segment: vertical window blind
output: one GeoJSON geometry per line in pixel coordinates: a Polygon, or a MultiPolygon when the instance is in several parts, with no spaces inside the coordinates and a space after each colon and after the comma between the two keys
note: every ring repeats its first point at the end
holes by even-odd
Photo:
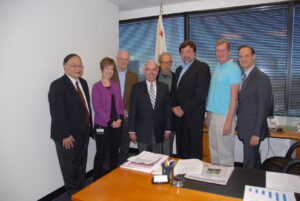
{"type": "Polygon", "coordinates": [[[295,13],[293,22],[293,34],[292,51],[291,80],[290,98],[289,109],[289,113],[291,114],[300,116],[300,4],[299,4],[295,6],[295,13]]]}
{"type": "Polygon", "coordinates": [[[203,13],[192,15],[190,17],[190,39],[196,42],[196,43],[199,48],[198,57],[202,59],[209,64],[212,70],[216,67],[217,63],[215,55],[215,44],[218,39],[227,39],[231,44],[231,58],[238,64],[238,46],[245,44],[250,45],[256,50],[256,65],[270,77],[273,89],[275,105],[275,113],[283,113],[285,108],[284,108],[287,65],[286,66],[287,50],[288,6],[281,6],[279,7],[265,7],[246,9],[242,9],[218,12],[203,13]]]}

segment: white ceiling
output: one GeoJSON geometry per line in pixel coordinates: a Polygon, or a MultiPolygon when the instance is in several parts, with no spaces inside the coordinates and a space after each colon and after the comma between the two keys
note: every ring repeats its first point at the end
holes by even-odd
{"type": "MultiPolygon", "coordinates": [[[[110,2],[115,4],[119,6],[119,11],[124,11],[137,9],[151,7],[157,6],[159,7],[161,3],[161,0],[107,0],[110,2]]],[[[163,0],[163,5],[166,5],[180,3],[189,1],[200,1],[198,0],[163,0]]]]}

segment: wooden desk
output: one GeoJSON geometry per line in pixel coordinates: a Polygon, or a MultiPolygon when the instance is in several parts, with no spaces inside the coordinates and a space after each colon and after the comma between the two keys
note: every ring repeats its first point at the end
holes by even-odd
{"type": "MultiPolygon", "coordinates": [[[[277,138],[294,139],[298,141],[299,143],[300,141],[300,132],[296,131],[297,130],[292,130],[284,128],[284,132],[278,132],[271,130],[270,133],[270,137],[277,138]]],[[[296,150],[296,158],[300,158],[300,152],[299,148],[297,149],[296,150]]]]}
{"type": "Polygon", "coordinates": [[[270,131],[270,137],[278,138],[282,138],[293,139],[300,141],[300,132],[299,132],[295,130],[285,129],[284,127],[284,132],[277,132],[273,130],[270,131]]]}
{"type": "MultiPolygon", "coordinates": [[[[294,130],[283,128],[284,132],[277,132],[274,130],[270,130],[270,135],[269,137],[275,138],[292,139],[297,140],[299,143],[300,139],[300,132],[294,130]]],[[[203,129],[203,161],[208,162],[210,162],[209,141],[208,143],[208,129],[209,128],[205,127],[203,129]]],[[[299,158],[300,158],[300,149],[296,150],[296,157],[299,158]]],[[[236,133],[237,135],[237,132],[236,133]]]]}
{"type": "Polygon", "coordinates": [[[243,201],[240,199],[224,196],[208,193],[191,190],[188,189],[175,187],[169,184],[152,184],[151,181],[152,175],[148,174],[120,168],[117,169],[105,176],[83,189],[72,196],[72,201],[142,201],[188,201],[186,200],[193,201],[195,200],[200,201],[221,201],[243,201]]]}
{"type": "MultiPolygon", "coordinates": [[[[283,128],[284,131],[282,132],[277,132],[274,130],[270,130],[270,135],[269,137],[279,138],[294,139],[299,141],[300,139],[300,132],[297,132],[299,131],[283,128]]],[[[203,134],[208,133],[208,128],[206,127],[203,128],[203,134]]],[[[236,133],[237,135],[237,132],[236,133]]]]}

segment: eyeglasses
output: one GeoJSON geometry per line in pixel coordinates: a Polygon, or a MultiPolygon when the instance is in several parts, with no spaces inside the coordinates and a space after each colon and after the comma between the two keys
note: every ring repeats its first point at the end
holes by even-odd
{"type": "Polygon", "coordinates": [[[74,64],[66,64],[68,65],[72,68],[76,69],[74,68],[80,68],[80,69],[85,67],[81,64],[80,65],[74,64]]]}
{"type": "Polygon", "coordinates": [[[171,64],[173,62],[171,61],[162,61],[159,63],[164,64],[171,64]]]}

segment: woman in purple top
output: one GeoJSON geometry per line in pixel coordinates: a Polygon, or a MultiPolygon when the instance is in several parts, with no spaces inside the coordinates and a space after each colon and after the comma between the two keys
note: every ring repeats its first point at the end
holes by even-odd
{"type": "Polygon", "coordinates": [[[103,167],[103,164],[108,151],[109,151],[109,169],[110,171],[116,168],[118,165],[119,150],[121,138],[123,116],[124,112],[124,107],[122,99],[121,94],[119,83],[111,80],[111,78],[113,75],[116,65],[113,59],[106,57],[100,61],[101,79],[99,82],[95,83],[92,89],[92,105],[95,112],[95,116],[94,120],[96,132],[95,131],[96,149],[96,154],[94,160],[94,180],[96,180],[105,174],[103,167]]]}

